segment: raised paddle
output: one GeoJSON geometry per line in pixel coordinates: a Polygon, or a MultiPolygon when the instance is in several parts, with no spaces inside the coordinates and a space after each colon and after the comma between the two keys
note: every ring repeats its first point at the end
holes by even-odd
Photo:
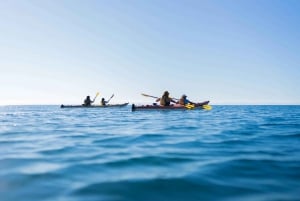
{"type": "Polygon", "coordinates": [[[97,96],[101,93],[97,92],[93,100],[93,103],[95,101],[97,97],[97,96]]]}
{"type": "Polygon", "coordinates": [[[112,95],[106,103],[110,103],[109,102],[114,96],[114,94],[112,94],[112,95]]]}

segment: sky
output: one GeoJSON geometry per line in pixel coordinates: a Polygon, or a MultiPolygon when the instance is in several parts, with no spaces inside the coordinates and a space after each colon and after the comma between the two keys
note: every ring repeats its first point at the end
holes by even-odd
{"type": "Polygon", "coordinates": [[[217,104],[300,104],[300,1],[295,0],[136,0],[14,0],[0,0],[0,105],[31,104],[81,104],[88,94],[93,98],[100,91],[99,102],[102,96],[107,99],[114,93],[111,103],[129,102],[134,103],[152,103],[155,99],[142,96],[141,93],[157,96],[161,96],[165,90],[169,90],[171,96],[177,98],[185,93],[191,101],[210,100],[212,105],[217,104]]]}

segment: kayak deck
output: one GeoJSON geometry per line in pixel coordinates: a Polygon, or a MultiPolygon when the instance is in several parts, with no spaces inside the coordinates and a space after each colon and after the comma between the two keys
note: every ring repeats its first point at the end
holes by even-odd
{"type": "Polygon", "coordinates": [[[103,108],[118,107],[123,107],[128,105],[130,103],[124,103],[122,104],[116,104],[100,105],[93,105],[89,106],[79,105],[63,105],[63,104],[59,107],[64,108],[103,108]]]}
{"type": "Polygon", "coordinates": [[[168,106],[152,105],[141,105],[137,106],[134,104],[132,104],[132,111],[141,110],[181,110],[198,109],[204,109],[203,107],[204,105],[208,105],[209,101],[205,101],[200,103],[195,104],[193,108],[191,108],[181,105],[177,104],[168,106]]]}

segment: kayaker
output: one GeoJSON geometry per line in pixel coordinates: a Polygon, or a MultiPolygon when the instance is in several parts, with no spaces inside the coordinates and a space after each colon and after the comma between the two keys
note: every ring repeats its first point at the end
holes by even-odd
{"type": "Polygon", "coordinates": [[[91,105],[94,101],[93,102],[90,98],[90,96],[87,96],[85,100],[84,101],[83,107],[84,106],[91,106],[91,105]]]}
{"type": "Polygon", "coordinates": [[[160,101],[160,105],[163,106],[170,106],[171,101],[172,102],[176,103],[173,99],[169,97],[169,92],[167,91],[165,91],[161,98],[159,98],[156,100],[157,102],[160,101]]]}
{"type": "Polygon", "coordinates": [[[103,105],[103,106],[107,104],[108,101],[105,101],[105,98],[102,98],[101,101],[101,105],[103,105]]]}
{"type": "Polygon", "coordinates": [[[187,99],[187,97],[184,93],[179,100],[179,104],[181,105],[194,104],[196,104],[187,99]]]}

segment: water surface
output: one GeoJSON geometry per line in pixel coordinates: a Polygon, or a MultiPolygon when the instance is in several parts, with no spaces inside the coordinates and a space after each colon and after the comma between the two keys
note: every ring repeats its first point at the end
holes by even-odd
{"type": "Polygon", "coordinates": [[[300,200],[300,106],[214,106],[212,111],[195,110],[185,111],[141,111],[131,112],[130,107],[121,108],[69,109],[61,109],[57,106],[1,106],[0,112],[0,196],[2,201],[19,201],[28,200],[32,201],[49,200],[96,201],[100,200],[117,201],[131,201],[198,200],[300,200]]]}

